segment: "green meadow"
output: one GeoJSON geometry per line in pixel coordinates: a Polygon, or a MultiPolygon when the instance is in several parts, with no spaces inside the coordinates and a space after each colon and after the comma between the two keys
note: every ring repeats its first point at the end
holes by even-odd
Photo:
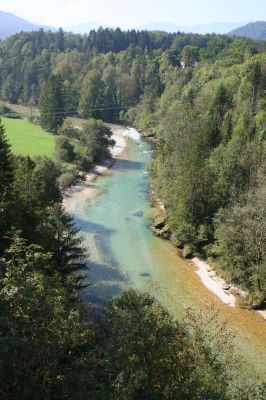
{"type": "Polygon", "coordinates": [[[16,154],[35,156],[39,155],[46,156],[53,156],[55,149],[55,136],[42,130],[43,129],[39,126],[31,123],[26,119],[17,120],[15,119],[2,118],[2,121],[5,127],[7,136],[10,143],[12,147],[12,151],[16,154]]]}

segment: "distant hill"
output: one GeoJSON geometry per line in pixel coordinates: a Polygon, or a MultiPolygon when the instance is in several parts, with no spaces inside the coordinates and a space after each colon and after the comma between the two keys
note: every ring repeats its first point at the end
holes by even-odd
{"type": "MultiPolygon", "coordinates": [[[[170,33],[178,32],[178,31],[186,33],[195,33],[204,34],[209,33],[226,34],[230,31],[243,25],[245,22],[240,23],[226,22],[222,22],[209,24],[205,24],[192,26],[179,26],[179,25],[167,22],[155,22],[139,26],[131,27],[130,29],[142,30],[153,31],[162,31],[170,33]]],[[[100,27],[106,28],[109,26],[96,22],[89,22],[74,26],[70,26],[64,27],[65,30],[80,34],[89,33],[93,29],[97,30],[100,27]]]]}
{"type": "Polygon", "coordinates": [[[229,31],[241,26],[244,23],[222,22],[207,24],[203,24],[191,26],[180,26],[169,23],[153,23],[137,27],[138,30],[159,31],[165,31],[169,33],[177,32],[178,31],[186,33],[194,33],[203,34],[210,33],[225,34],[229,31]]]}
{"type": "Polygon", "coordinates": [[[229,33],[230,36],[236,36],[245,37],[257,40],[266,40],[266,22],[264,21],[256,21],[258,22],[253,22],[241,27],[234,30],[229,33]]]}
{"type": "MultiPolygon", "coordinates": [[[[131,27],[131,29],[154,31],[162,31],[170,33],[177,32],[206,34],[207,33],[225,34],[232,30],[230,34],[243,36],[254,37],[252,36],[238,33],[240,30],[255,24],[266,24],[265,22],[260,22],[246,25],[246,27],[239,28],[245,23],[221,22],[217,23],[197,25],[193,26],[179,26],[168,22],[148,23],[141,26],[131,27]]],[[[55,31],[56,29],[46,26],[39,25],[32,23],[13,14],[1,11],[0,12],[0,39],[2,40],[14,34],[24,31],[35,31],[41,29],[55,31]]],[[[81,34],[89,33],[93,29],[97,30],[101,27],[106,28],[109,26],[96,22],[91,21],[74,26],[63,27],[65,31],[81,34]]],[[[266,28],[264,25],[264,34],[266,37],[266,28]]],[[[266,38],[264,37],[255,37],[258,38],[266,38]]],[[[258,31],[255,28],[254,31],[258,31]]]]}
{"type": "Polygon", "coordinates": [[[50,30],[54,31],[56,29],[45,26],[37,25],[36,25],[13,14],[1,11],[0,12],[0,39],[2,40],[14,34],[18,33],[22,31],[34,31],[38,30],[42,28],[46,30],[50,30]]]}
{"type": "Polygon", "coordinates": [[[211,33],[222,34],[226,34],[231,30],[235,29],[241,26],[247,22],[234,23],[236,22],[215,22],[217,23],[206,24],[202,24],[191,26],[184,26],[179,28],[180,31],[187,33],[193,33],[204,34],[211,33]]]}

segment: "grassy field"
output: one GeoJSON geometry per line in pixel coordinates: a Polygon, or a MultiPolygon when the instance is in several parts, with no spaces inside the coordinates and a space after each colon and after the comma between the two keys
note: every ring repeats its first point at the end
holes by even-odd
{"type": "Polygon", "coordinates": [[[5,127],[7,136],[10,143],[15,154],[34,156],[38,155],[53,156],[55,148],[55,138],[53,135],[43,131],[40,126],[30,123],[27,119],[19,120],[4,118],[2,118],[2,121],[5,127]]]}

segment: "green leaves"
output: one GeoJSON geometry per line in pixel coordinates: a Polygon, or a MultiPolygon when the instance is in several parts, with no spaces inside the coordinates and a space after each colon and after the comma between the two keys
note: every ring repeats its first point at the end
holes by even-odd
{"type": "MultiPolygon", "coordinates": [[[[17,237],[0,263],[2,273],[0,279],[0,305],[1,309],[0,320],[1,331],[0,340],[0,393],[2,399],[15,398],[25,399],[32,397],[39,399],[47,399],[64,398],[66,393],[72,397],[79,379],[81,365],[85,368],[83,364],[85,352],[87,361],[93,339],[93,333],[83,321],[83,311],[78,307],[70,305],[66,290],[62,285],[59,274],[48,276],[45,272],[49,267],[51,256],[43,253],[43,251],[39,246],[27,245],[25,241],[17,237]]],[[[79,387],[80,396],[83,392],[79,387]]],[[[86,367],[90,368],[88,361],[86,367]]],[[[87,385],[85,380],[83,386],[87,385]]]]}
{"type": "Polygon", "coordinates": [[[191,370],[190,364],[191,360],[188,349],[188,339],[182,327],[174,323],[168,313],[151,297],[147,294],[130,290],[119,298],[108,301],[102,316],[103,326],[103,347],[105,355],[104,363],[108,378],[112,383],[115,399],[183,399],[185,381],[191,370]]]}
{"type": "Polygon", "coordinates": [[[65,111],[64,97],[63,90],[63,85],[62,81],[60,77],[53,74],[43,86],[40,101],[40,121],[42,128],[53,133],[57,133],[60,127],[61,127],[66,116],[65,111]]]}
{"type": "Polygon", "coordinates": [[[114,145],[114,141],[110,139],[112,134],[111,129],[100,120],[96,120],[91,118],[84,124],[80,139],[82,144],[86,147],[86,151],[87,155],[92,162],[100,162],[110,156],[109,148],[114,145]]]}
{"type": "Polygon", "coordinates": [[[11,152],[10,146],[5,135],[5,131],[0,118],[0,251],[5,246],[8,232],[11,227],[11,223],[10,219],[11,215],[13,198],[12,188],[14,177],[14,171],[13,158],[11,152]]]}
{"type": "Polygon", "coordinates": [[[49,275],[58,274],[64,287],[68,290],[70,294],[77,294],[78,290],[83,287],[83,281],[85,277],[80,272],[87,269],[84,259],[85,259],[85,253],[83,248],[81,247],[82,239],[78,234],[79,230],[77,229],[71,216],[66,213],[60,204],[55,204],[55,205],[47,209],[46,217],[45,220],[39,228],[40,242],[45,250],[51,254],[51,258],[49,266],[46,267],[45,272],[49,275]]]}

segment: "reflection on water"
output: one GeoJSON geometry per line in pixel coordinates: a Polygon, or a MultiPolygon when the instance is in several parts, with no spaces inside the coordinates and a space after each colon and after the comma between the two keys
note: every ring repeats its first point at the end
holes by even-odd
{"type": "Polygon", "coordinates": [[[254,370],[266,372],[266,324],[259,316],[246,310],[232,309],[221,303],[214,295],[204,288],[194,271],[194,267],[179,257],[176,249],[169,243],[153,236],[149,226],[152,221],[148,218],[154,214],[148,199],[148,177],[144,170],[152,157],[150,144],[140,139],[136,132],[129,132],[137,141],[131,141],[122,159],[117,161],[109,174],[93,183],[94,188],[98,194],[89,199],[80,194],[78,188],[73,195],[73,210],[75,219],[84,237],[84,243],[90,254],[88,262],[88,281],[89,285],[84,294],[84,298],[100,307],[107,297],[117,295],[129,287],[145,289],[155,296],[176,316],[180,316],[186,308],[196,305],[202,309],[212,301],[222,318],[226,319],[238,338],[240,350],[249,360],[254,370]]]}

